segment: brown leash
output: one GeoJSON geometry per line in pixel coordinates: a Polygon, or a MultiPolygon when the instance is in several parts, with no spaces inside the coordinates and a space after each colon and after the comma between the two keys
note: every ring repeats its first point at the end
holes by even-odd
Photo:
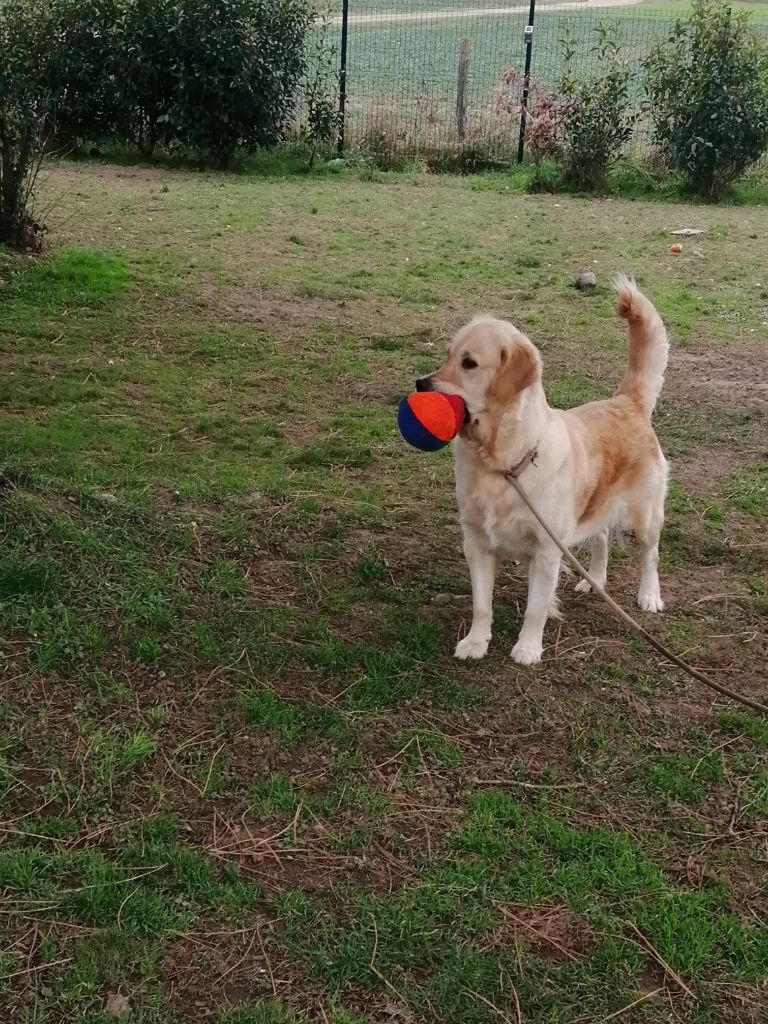
{"type": "Polygon", "coordinates": [[[530,465],[536,466],[537,446],[527,452],[519,462],[508,470],[504,475],[516,491],[533,516],[562,553],[569,565],[590,585],[592,589],[610,608],[615,614],[639,634],[654,648],[673,664],[694,679],[715,691],[768,717],[768,707],[718,683],[689,665],[658,640],[620,606],[594,579],[542,517],[531,501],[519,480],[520,474],[530,465]]]}

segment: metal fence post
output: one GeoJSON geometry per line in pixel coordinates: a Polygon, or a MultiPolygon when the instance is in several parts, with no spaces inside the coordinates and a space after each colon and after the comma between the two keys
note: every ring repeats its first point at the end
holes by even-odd
{"type": "Polygon", "coordinates": [[[530,0],[528,20],[524,33],[525,49],[525,60],[521,108],[520,126],[517,156],[517,163],[522,163],[524,156],[525,135],[530,73],[532,56],[533,30],[536,0],[530,0]]]}
{"type": "Polygon", "coordinates": [[[338,158],[343,158],[345,142],[346,112],[347,57],[348,14],[349,0],[342,0],[342,18],[340,64],[339,81],[339,125],[337,147],[338,158]]]}

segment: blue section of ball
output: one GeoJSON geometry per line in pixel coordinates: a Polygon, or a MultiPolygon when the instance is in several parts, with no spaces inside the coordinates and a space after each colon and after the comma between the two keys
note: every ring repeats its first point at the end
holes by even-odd
{"type": "Polygon", "coordinates": [[[437,451],[444,447],[447,443],[436,437],[423,426],[414,413],[408,402],[408,395],[401,400],[398,409],[398,427],[404,439],[415,448],[424,451],[437,451]]]}

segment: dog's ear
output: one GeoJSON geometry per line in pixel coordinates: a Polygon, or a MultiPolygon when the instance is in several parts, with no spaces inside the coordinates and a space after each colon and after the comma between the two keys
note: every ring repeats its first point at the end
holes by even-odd
{"type": "Polygon", "coordinates": [[[491,384],[489,394],[492,399],[502,405],[507,405],[513,402],[520,393],[535,382],[539,373],[539,362],[534,351],[526,345],[515,345],[511,352],[505,350],[501,352],[499,365],[491,384]]]}

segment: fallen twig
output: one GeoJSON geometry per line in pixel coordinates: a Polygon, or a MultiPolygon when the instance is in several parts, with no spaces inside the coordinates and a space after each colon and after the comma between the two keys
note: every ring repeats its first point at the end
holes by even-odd
{"type": "Polygon", "coordinates": [[[696,996],[680,976],[666,961],[642,932],[631,922],[626,922],[638,937],[644,947],[662,968],[665,972],[690,998],[695,1000],[696,996]]]}
{"type": "Polygon", "coordinates": [[[575,788],[586,788],[587,782],[557,783],[550,784],[542,783],[534,783],[511,779],[501,779],[497,778],[487,779],[474,778],[473,783],[477,785],[488,785],[515,786],[529,790],[567,790],[575,788]]]}

